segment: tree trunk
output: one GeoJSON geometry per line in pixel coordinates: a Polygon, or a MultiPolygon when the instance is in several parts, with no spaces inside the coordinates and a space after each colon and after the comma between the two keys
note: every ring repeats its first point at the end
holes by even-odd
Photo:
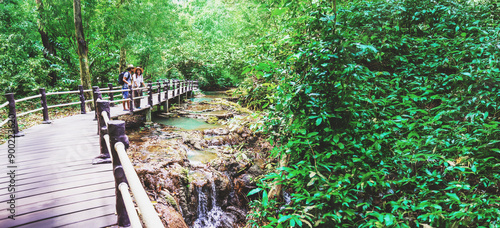
{"type": "MultiPolygon", "coordinates": [[[[80,67],[80,74],[81,82],[85,90],[92,89],[91,81],[91,77],[89,68],[88,51],[88,47],[84,37],[82,21],[81,8],[80,0],[73,0],[74,12],[74,22],[75,26],[76,40],[78,47],[78,52],[80,67]]],[[[84,94],[87,101],[89,99],[93,100],[91,91],[84,94]]],[[[92,105],[92,110],[94,106],[96,106],[92,105]]]]}
{"type": "MultiPolygon", "coordinates": [[[[56,55],[56,51],[54,45],[50,42],[49,37],[45,29],[44,20],[44,11],[43,4],[42,0],[36,0],[38,15],[37,23],[38,25],[38,30],[40,34],[42,42],[43,45],[45,49],[43,52],[44,58],[45,58],[50,61],[50,56],[56,55]]],[[[54,86],[57,80],[57,75],[55,71],[50,70],[49,72],[49,76],[51,79],[51,86],[54,86]]]]}
{"type": "Polygon", "coordinates": [[[127,66],[126,61],[126,50],[124,46],[122,46],[120,50],[119,65],[119,73],[120,73],[125,71],[127,66]]]}
{"type": "MultiPolygon", "coordinates": [[[[283,200],[283,196],[282,193],[283,189],[283,185],[274,183],[272,183],[272,185],[268,195],[268,198],[269,200],[274,199],[281,201],[283,200]]],[[[287,154],[282,154],[285,152],[282,152],[279,163],[279,167],[287,167],[289,162],[290,156],[287,152],[287,154]]],[[[283,172],[285,171],[281,171],[282,173],[281,172],[282,177],[284,175],[283,172]]]]}

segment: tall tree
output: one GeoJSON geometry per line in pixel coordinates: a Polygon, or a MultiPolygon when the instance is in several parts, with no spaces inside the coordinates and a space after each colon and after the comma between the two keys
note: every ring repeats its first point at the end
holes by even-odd
{"type": "MultiPolygon", "coordinates": [[[[73,0],[74,16],[74,22],[75,26],[76,40],[78,47],[78,52],[80,67],[80,76],[82,85],[86,89],[91,89],[91,77],[89,67],[88,50],[88,46],[85,40],[82,23],[81,6],[80,0],[73,0]]],[[[86,94],[86,99],[90,99],[92,95],[91,93],[86,94]]]]}
{"type": "MultiPolygon", "coordinates": [[[[50,61],[51,56],[56,55],[56,50],[54,45],[50,42],[49,37],[49,36],[46,30],[45,21],[44,8],[42,0],[36,0],[38,15],[37,23],[38,25],[38,31],[41,37],[42,43],[45,49],[43,53],[44,58],[45,58],[50,61]]],[[[57,80],[57,75],[55,71],[50,71],[49,76],[51,79],[50,85],[54,86],[57,80]]]]}
{"type": "Polygon", "coordinates": [[[125,46],[122,46],[120,50],[119,67],[119,72],[121,72],[125,71],[127,66],[126,61],[126,51],[125,46]]]}

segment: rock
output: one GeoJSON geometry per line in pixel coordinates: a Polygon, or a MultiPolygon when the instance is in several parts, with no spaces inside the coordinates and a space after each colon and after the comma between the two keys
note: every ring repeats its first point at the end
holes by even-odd
{"type": "Polygon", "coordinates": [[[243,210],[239,208],[232,206],[228,206],[226,209],[227,212],[232,214],[235,215],[237,223],[242,222],[246,220],[246,212],[243,210]]]}
{"type": "Polygon", "coordinates": [[[218,117],[214,116],[210,116],[207,120],[206,122],[209,124],[217,124],[218,120],[218,117]]]}
{"type": "Polygon", "coordinates": [[[181,212],[178,204],[174,197],[171,195],[169,194],[171,193],[167,191],[169,190],[162,190],[160,193],[163,197],[165,201],[171,205],[172,207],[176,209],[176,211],[180,213],[181,212]]]}
{"type": "Polygon", "coordinates": [[[258,164],[256,164],[252,165],[247,171],[247,174],[249,174],[253,176],[259,176],[263,174],[264,172],[260,167],[258,164]]]}
{"type": "Polygon", "coordinates": [[[219,223],[220,221],[219,226],[216,227],[218,228],[233,228],[237,219],[235,215],[231,213],[224,213],[220,218],[219,223]]]}
{"type": "Polygon", "coordinates": [[[173,207],[164,205],[159,203],[155,205],[156,209],[159,213],[161,219],[162,219],[166,226],[164,227],[171,228],[188,228],[188,227],[183,218],[181,214],[174,209],[173,207]]]}
{"type": "Polygon", "coordinates": [[[195,171],[190,173],[189,176],[192,184],[199,187],[203,187],[208,184],[210,180],[208,178],[206,173],[197,170],[195,171]]]}
{"type": "Polygon", "coordinates": [[[228,194],[232,189],[230,180],[228,176],[223,174],[224,173],[217,172],[216,175],[214,182],[215,181],[216,192],[218,196],[227,196],[228,194]]]}

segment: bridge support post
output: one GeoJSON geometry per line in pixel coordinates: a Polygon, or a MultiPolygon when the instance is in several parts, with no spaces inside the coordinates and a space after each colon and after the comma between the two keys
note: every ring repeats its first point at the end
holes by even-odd
{"type": "Polygon", "coordinates": [[[122,142],[127,150],[129,146],[129,142],[128,138],[125,133],[125,122],[121,120],[113,120],[108,122],[108,130],[110,138],[110,147],[112,156],[113,172],[115,183],[116,205],[116,210],[118,218],[117,225],[120,227],[126,227],[130,226],[130,222],[123,199],[123,197],[119,188],[119,184],[124,183],[128,183],[122,166],[117,152],[114,145],[118,142],[122,142]]]}
{"type": "Polygon", "coordinates": [[[47,104],[46,96],[46,92],[45,88],[39,88],[39,92],[41,96],[41,105],[43,109],[43,124],[50,124],[51,122],[49,118],[47,104]]]}
{"type": "Polygon", "coordinates": [[[9,104],[8,103],[9,110],[9,114],[8,119],[9,117],[9,122],[11,122],[11,128],[13,132],[13,136],[15,137],[19,137],[24,136],[24,133],[20,132],[19,133],[17,118],[15,103],[14,94],[12,93],[7,93],[5,95],[9,104]]]}
{"type": "MultiPolygon", "coordinates": [[[[114,95],[113,93],[109,93],[109,100],[112,101],[114,100],[114,95]]],[[[112,83],[108,83],[108,87],[111,92],[113,89],[113,85],[112,83]]],[[[110,103],[110,106],[113,107],[116,105],[114,103],[110,103]]]]}
{"type": "Polygon", "coordinates": [[[97,101],[97,107],[96,111],[98,115],[98,122],[97,127],[98,125],[100,151],[100,155],[99,155],[93,159],[92,164],[96,164],[111,163],[110,153],[105,140],[104,135],[108,134],[108,130],[105,121],[104,117],[102,114],[103,111],[105,111],[105,115],[107,115],[108,120],[110,117],[110,103],[111,102],[100,99],[98,100],[97,101]]]}
{"type": "Polygon", "coordinates": [[[148,109],[147,107],[146,114],[146,123],[144,124],[148,125],[152,124],[152,111],[153,107],[149,107],[148,109]]]}
{"type": "Polygon", "coordinates": [[[80,85],[78,86],[79,90],[79,96],[81,104],[80,103],[81,109],[81,114],[86,114],[85,102],[85,98],[84,93],[83,85],[80,85]]]}

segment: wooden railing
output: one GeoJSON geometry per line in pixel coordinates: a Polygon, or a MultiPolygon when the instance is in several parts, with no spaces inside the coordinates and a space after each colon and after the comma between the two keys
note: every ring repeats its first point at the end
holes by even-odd
{"type": "MultiPolygon", "coordinates": [[[[93,102],[95,107],[97,98],[102,98],[102,94],[108,94],[108,100],[112,103],[124,101],[131,101],[148,97],[148,107],[152,107],[153,91],[155,88],[160,102],[170,99],[167,92],[172,89],[174,90],[173,98],[181,94],[189,88],[192,90],[198,87],[198,81],[160,80],[153,83],[149,82],[147,87],[137,88],[132,88],[125,90],[120,86],[113,86],[110,82],[107,88],[100,88],[96,86],[88,90],[84,90],[82,85],[79,86],[78,90],[72,91],[46,92],[44,88],[39,88],[39,94],[19,99],[14,99],[14,93],[8,93],[4,95],[8,101],[0,105],[0,109],[7,107],[9,108],[8,114],[8,118],[0,122],[0,127],[10,122],[12,126],[13,135],[17,137],[25,135],[21,132],[19,132],[18,121],[17,123],[18,118],[31,113],[42,111],[43,115],[43,122],[41,123],[47,124],[51,123],[48,110],[52,108],[70,106],[80,104],[81,113],[85,115],[86,111],[85,104],[88,103],[93,102]],[[63,94],[78,94],[81,101],[50,105],[47,104],[47,96],[56,95],[61,95],[63,94]],[[32,100],[40,97],[41,107],[17,114],[16,109],[16,104],[26,101],[32,100]],[[120,93],[127,90],[131,94],[130,98],[115,100],[114,98],[116,93],[120,93]],[[148,89],[148,95],[135,98],[133,95],[133,90],[140,90],[148,89]],[[85,100],[84,93],[94,92],[94,100],[85,100]],[[162,89],[166,93],[163,101],[161,97],[162,89]]],[[[129,102],[131,103],[130,113],[134,112],[133,102],[129,102]]]]}
{"type": "Polygon", "coordinates": [[[142,223],[138,215],[129,191],[129,187],[133,194],[136,203],[141,213],[142,220],[146,227],[164,227],[161,221],[141,183],[126,153],[126,149],[129,145],[128,138],[125,133],[125,122],[121,120],[110,120],[110,101],[98,99],[97,103],[98,121],[100,139],[101,153],[100,158],[104,160],[106,153],[111,160],[113,168],[113,172],[115,180],[116,196],[116,207],[118,218],[118,226],[123,227],[142,227],[142,223]]]}
{"type": "MultiPolygon", "coordinates": [[[[110,95],[111,101],[100,98],[96,101],[96,109],[98,124],[98,130],[100,141],[100,155],[94,160],[94,164],[112,162],[116,192],[116,207],[118,218],[118,226],[123,227],[142,227],[143,224],[147,227],[151,228],[164,227],[146,192],[143,187],[139,178],[125,150],[129,147],[128,138],[125,133],[125,122],[120,120],[111,120],[110,109],[112,99],[110,95]],[[136,203],[141,213],[142,223],[137,213],[129,189],[132,191],[136,203]]],[[[174,98],[175,94],[171,97],[168,96],[169,91],[168,83],[163,87],[163,82],[158,82],[156,87],[152,87],[154,83],[148,83],[148,104],[150,108],[153,106],[153,88],[158,92],[158,106],[163,102],[167,103],[169,98],[174,98]],[[161,88],[165,89],[166,94],[163,100],[161,94],[161,88]]],[[[191,82],[177,87],[178,82],[174,82],[173,92],[178,91],[177,96],[194,91],[195,83],[191,82]]],[[[115,90],[109,90],[108,93],[112,94],[115,90]]],[[[134,100],[132,98],[127,100],[134,100]]]]}

